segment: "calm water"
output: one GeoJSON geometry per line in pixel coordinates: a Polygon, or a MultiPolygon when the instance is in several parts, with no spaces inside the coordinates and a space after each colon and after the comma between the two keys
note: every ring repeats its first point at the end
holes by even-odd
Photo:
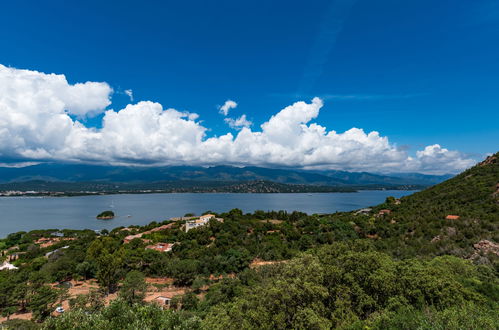
{"type": "Polygon", "coordinates": [[[383,202],[387,196],[401,197],[414,191],[361,191],[356,193],[274,194],[241,194],[217,193],[197,194],[193,193],[173,194],[133,194],[73,197],[0,197],[0,237],[5,237],[8,233],[38,229],[62,229],[66,228],[75,229],[109,229],[132,224],[143,225],[153,221],[161,221],[188,213],[200,214],[205,211],[224,212],[237,207],[245,212],[252,212],[256,210],[283,210],[292,211],[296,210],[308,213],[332,213],[336,211],[349,211],[377,204],[383,202]],[[113,210],[117,217],[112,220],[98,220],[94,217],[100,212],[109,209],[113,210]]]}

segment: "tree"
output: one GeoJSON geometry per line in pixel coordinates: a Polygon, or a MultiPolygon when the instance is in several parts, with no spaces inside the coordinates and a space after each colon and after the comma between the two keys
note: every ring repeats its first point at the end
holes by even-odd
{"type": "Polygon", "coordinates": [[[199,277],[196,277],[192,284],[191,288],[195,293],[199,293],[203,287],[207,284],[206,280],[202,277],[198,276],[199,277]]]}
{"type": "Polygon", "coordinates": [[[142,273],[135,270],[131,270],[126,276],[122,286],[119,292],[119,296],[126,302],[131,305],[135,303],[141,303],[143,300],[148,286],[142,273]]]}
{"type": "Polygon", "coordinates": [[[117,284],[121,278],[125,252],[123,248],[119,246],[119,242],[109,237],[104,237],[99,239],[94,240],[87,250],[87,259],[95,263],[97,271],[96,272],[96,277],[98,282],[106,294],[113,292],[116,288],[117,284]]]}
{"type": "Polygon", "coordinates": [[[30,297],[28,308],[33,312],[33,318],[37,321],[41,321],[48,317],[53,311],[59,300],[59,298],[65,294],[65,290],[59,289],[54,289],[47,285],[43,285],[40,287],[36,288],[30,297]]]}
{"type": "Polygon", "coordinates": [[[17,306],[11,306],[13,305],[9,306],[8,306],[2,309],[2,314],[0,314],[8,319],[6,320],[9,320],[11,315],[15,313],[17,310],[18,309],[17,306]]]}
{"type": "Polygon", "coordinates": [[[121,249],[112,254],[104,250],[102,254],[96,259],[97,269],[96,277],[98,282],[107,294],[116,290],[117,283],[119,282],[122,273],[123,257],[124,251],[121,249]]]}
{"type": "Polygon", "coordinates": [[[95,270],[92,264],[93,263],[87,262],[89,261],[85,261],[77,265],[76,270],[76,272],[86,280],[90,277],[95,273],[95,270]]]}
{"type": "Polygon", "coordinates": [[[192,293],[188,293],[182,296],[181,300],[182,306],[182,308],[187,310],[191,310],[195,309],[198,305],[199,301],[199,299],[195,294],[191,292],[192,293]]]}
{"type": "Polygon", "coordinates": [[[196,277],[198,273],[199,266],[199,262],[197,260],[189,259],[180,260],[173,265],[174,271],[175,280],[178,285],[190,285],[196,277]]]}
{"type": "Polygon", "coordinates": [[[7,320],[9,320],[10,316],[17,311],[18,307],[16,303],[16,300],[13,294],[15,287],[15,283],[6,279],[0,277],[0,309],[1,315],[7,317],[7,320]]]}

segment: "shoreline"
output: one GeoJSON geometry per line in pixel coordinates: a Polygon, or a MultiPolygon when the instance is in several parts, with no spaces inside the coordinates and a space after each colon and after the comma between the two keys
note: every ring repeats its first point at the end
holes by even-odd
{"type": "Polygon", "coordinates": [[[5,194],[8,192],[0,192],[0,198],[4,197],[7,198],[17,197],[30,198],[47,198],[72,197],[95,196],[122,195],[136,195],[159,194],[308,194],[331,193],[357,193],[361,191],[418,191],[424,189],[420,187],[410,187],[406,188],[396,187],[364,188],[341,189],[302,191],[270,191],[266,192],[262,191],[187,191],[127,191],[91,192],[40,192],[34,193],[28,192],[24,192],[17,194],[5,194]]]}

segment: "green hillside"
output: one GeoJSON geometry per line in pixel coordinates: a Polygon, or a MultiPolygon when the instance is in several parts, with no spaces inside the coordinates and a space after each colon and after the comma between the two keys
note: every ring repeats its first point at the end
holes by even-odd
{"type": "Polygon", "coordinates": [[[462,257],[469,257],[476,252],[474,245],[483,240],[499,242],[499,155],[498,153],[451,179],[432,187],[401,199],[399,204],[394,200],[390,200],[374,209],[375,212],[384,209],[392,210],[390,214],[376,218],[375,225],[370,229],[372,234],[378,234],[380,238],[378,245],[386,249],[393,249],[395,254],[404,255],[435,255],[450,254],[462,257]],[[446,219],[448,215],[460,217],[452,220],[446,219]]]}

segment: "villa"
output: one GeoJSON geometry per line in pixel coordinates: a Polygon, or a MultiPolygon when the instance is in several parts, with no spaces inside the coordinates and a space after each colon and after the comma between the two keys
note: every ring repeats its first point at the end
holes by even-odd
{"type": "Polygon", "coordinates": [[[187,221],[185,226],[186,232],[194,228],[195,228],[207,225],[211,219],[214,219],[220,222],[224,222],[222,218],[216,218],[215,215],[211,214],[206,214],[199,217],[199,218],[195,220],[187,221]]]}

